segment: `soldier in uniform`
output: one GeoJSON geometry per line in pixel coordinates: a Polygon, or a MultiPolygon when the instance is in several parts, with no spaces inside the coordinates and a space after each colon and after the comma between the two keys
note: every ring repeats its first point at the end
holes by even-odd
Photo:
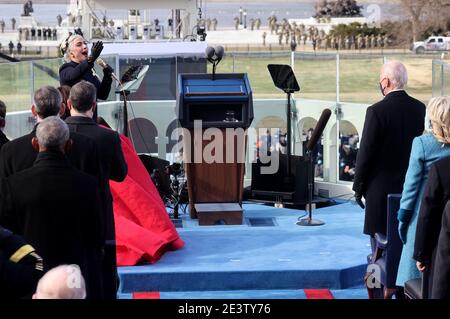
{"type": "Polygon", "coordinates": [[[212,24],[213,31],[216,31],[217,27],[218,20],[215,18],[214,18],[211,20],[212,24]]]}
{"type": "Polygon", "coordinates": [[[27,244],[23,238],[0,226],[0,299],[11,299],[30,298],[34,292],[38,281],[43,274],[43,259],[38,255],[33,247],[27,244]]]}
{"type": "Polygon", "coordinates": [[[2,20],[0,20],[0,25],[1,33],[4,33],[5,26],[5,22],[2,18],[2,20]]]}
{"type": "Polygon", "coordinates": [[[372,48],[371,47],[370,39],[369,35],[366,35],[365,37],[365,41],[366,49],[372,48]]]}
{"type": "Polygon", "coordinates": [[[12,41],[10,41],[8,45],[9,49],[9,52],[11,56],[13,53],[14,45],[12,41]]]}
{"type": "Polygon", "coordinates": [[[283,32],[285,39],[285,45],[288,45],[289,44],[290,34],[289,29],[286,27],[283,32]]]}
{"type": "Polygon", "coordinates": [[[389,42],[388,44],[389,39],[387,34],[385,34],[383,38],[384,47],[388,47],[388,46],[389,42]]]}
{"type": "Polygon", "coordinates": [[[283,34],[284,33],[280,32],[278,34],[279,45],[281,46],[282,44],[283,34]]]}
{"type": "Polygon", "coordinates": [[[267,33],[265,32],[264,31],[262,35],[263,41],[263,46],[266,46],[266,39],[267,33]]]}
{"type": "Polygon", "coordinates": [[[250,25],[251,31],[253,31],[255,27],[255,19],[251,18],[250,21],[250,25]]]}
{"type": "Polygon", "coordinates": [[[358,34],[357,39],[357,46],[356,50],[357,49],[361,50],[362,48],[362,35],[360,34],[358,34]]]}
{"type": "Polygon", "coordinates": [[[378,34],[377,38],[376,42],[377,40],[377,47],[381,47],[382,45],[382,38],[381,34],[378,34]]]}
{"type": "Polygon", "coordinates": [[[57,18],[56,16],[58,26],[60,27],[62,22],[62,17],[59,13],[57,16],[57,18]]]}
{"type": "Polygon", "coordinates": [[[11,20],[12,30],[15,30],[16,23],[16,19],[13,17],[11,20]]]}
{"type": "Polygon", "coordinates": [[[258,17],[255,21],[255,26],[257,30],[259,30],[261,25],[261,19],[259,18],[258,17]]]}
{"type": "Polygon", "coordinates": [[[238,30],[239,26],[239,19],[240,18],[236,17],[232,20],[234,20],[235,28],[235,30],[238,30]]]}
{"type": "Polygon", "coordinates": [[[207,31],[210,31],[211,27],[211,23],[212,23],[210,18],[209,18],[207,19],[206,20],[206,25],[207,31]]]}

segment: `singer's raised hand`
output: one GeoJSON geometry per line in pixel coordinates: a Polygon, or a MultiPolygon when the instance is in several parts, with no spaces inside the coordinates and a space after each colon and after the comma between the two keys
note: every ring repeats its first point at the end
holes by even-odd
{"type": "Polygon", "coordinates": [[[100,55],[103,49],[103,45],[102,41],[98,41],[98,42],[93,43],[90,53],[89,57],[88,58],[88,62],[93,63],[95,62],[100,55]]]}

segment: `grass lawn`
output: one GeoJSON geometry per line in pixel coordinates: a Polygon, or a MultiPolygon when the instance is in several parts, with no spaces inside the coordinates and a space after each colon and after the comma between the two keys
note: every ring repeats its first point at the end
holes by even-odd
{"type": "MultiPolygon", "coordinates": [[[[24,62],[13,64],[0,64],[0,98],[8,105],[8,112],[26,110],[30,109],[32,90],[45,85],[60,86],[57,78],[58,70],[61,63],[60,59],[34,61],[33,73],[30,62],[24,62]],[[34,73],[34,84],[30,79],[34,73]]],[[[340,57],[340,101],[372,104],[381,98],[378,85],[379,71],[383,61],[380,57],[368,59],[367,55],[359,57],[353,55],[352,58],[340,57]]],[[[334,57],[317,56],[317,58],[297,58],[295,62],[295,74],[302,90],[296,95],[303,98],[336,101],[336,62],[334,57]]],[[[285,98],[284,93],[275,87],[267,69],[267,64],[290,64],[290,57],[289,53],[284,56],[267,57],[226,56],[217,67],[217,73],[224,73],[235,72],[248,74],[253,93],[255,98],[285,98]]],[[[432,88],[432,57],[396,56],[387,58],[402,61],[407,67],[409,75],[408,93],[426,103],[431,96],[432,88]]],[[[211,72],[211,67],[208,63],[208,72],[211,72]]]]}

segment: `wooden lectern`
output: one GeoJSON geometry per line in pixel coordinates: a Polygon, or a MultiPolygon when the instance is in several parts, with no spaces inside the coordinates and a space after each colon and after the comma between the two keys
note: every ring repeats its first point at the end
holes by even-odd
{"type": "Polygon", "coordinates": [[[243,218],[242,204],[243,184],[245,167],[246,131],[253,119],[253,112],[252,93],[246,74],[215,74],[214,79],[211,74],[180,74],[178,79],[177,110],[178,119],[183,130],[183,152],[186,170],[191,218],[199,218],[199,225],[213,225],[224,224],[231,225],[242,224],[243,218]]]}

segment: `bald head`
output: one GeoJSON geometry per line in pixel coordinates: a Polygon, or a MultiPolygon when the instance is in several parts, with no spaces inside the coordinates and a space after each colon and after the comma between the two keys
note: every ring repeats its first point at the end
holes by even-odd
{"type": "Polygon", "coordinates": [[[407,71],[405,67],[401,62],[395,61],[391,61],[384,64],[381,69],[380,76],[380,83],[385,95],[394,90],[403,90],[407,84],[408,78],[407,71]]]}
{"type": "Polygon", "coordinates": [[[36,292],[33,297],[33,299],[85,299],[86,295],[85,282],[78,265],[71,264],[73,265],[61,265],[50,270],[42,277],[38,283],[36,292]]]}

